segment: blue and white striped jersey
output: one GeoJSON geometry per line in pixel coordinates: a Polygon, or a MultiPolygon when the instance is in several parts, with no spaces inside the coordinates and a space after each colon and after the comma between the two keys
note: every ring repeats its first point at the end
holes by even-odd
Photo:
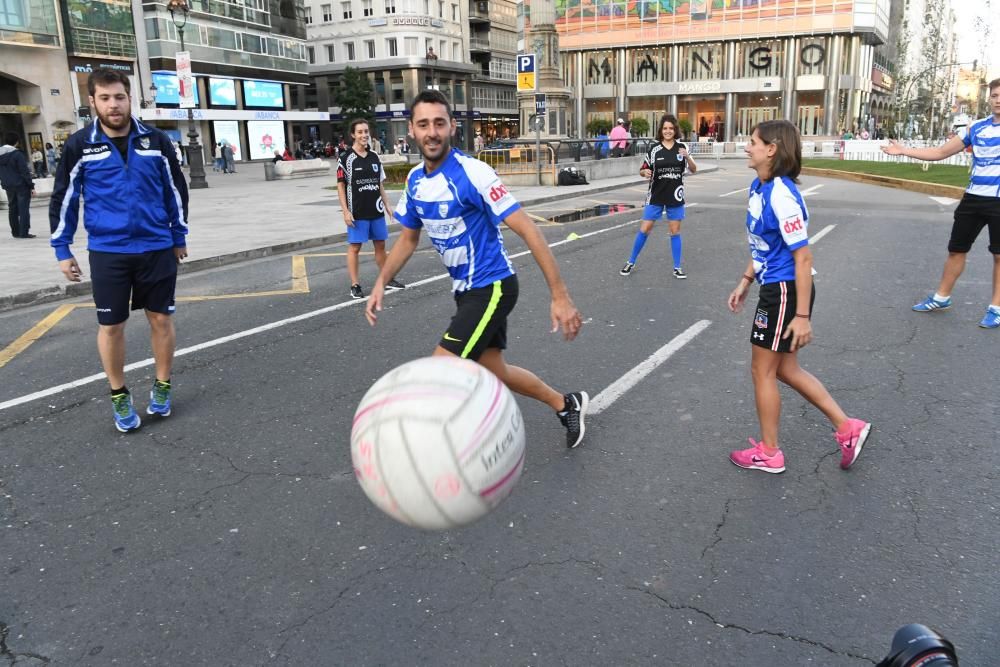
{"type": "Polygon", "coordinates": [[[483,287],[514,274],[514,269],[507,255],[499,226],[503,220],[521,207],[490,166],[453,149],[441,165],[433,172],[426,172],[423,163],[414,168],[408,176],[405,190],[395,209],[395,218],[404,226],[411,229],[425,228],[432,243],[440,255],[452,278],[452,290],[458,292],[483,287]]]}
{"type": "Polygon", "coordinates": [[[796,279],[793,251],[808,244],[808,209],[794,182],[789,177],[781,177],[765,182],[755,179],[749,190],[749,199],[746,223],[749,244],[755,275],[760,284],[765,284],[796,279]]]}
{"type": "Polygon", "coordinates": [[[973,155],[973,167],[970,179],[970,183],[966,191],[970,194],[989,197],[1000,197],[1000,123],[994,123],[992,116],[972,123],[962,138],[967,147],[971,146],[973,155]]]}

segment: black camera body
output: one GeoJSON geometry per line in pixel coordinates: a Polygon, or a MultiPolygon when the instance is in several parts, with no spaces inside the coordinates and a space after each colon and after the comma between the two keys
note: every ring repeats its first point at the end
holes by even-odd
{"type": "Polygon", "coordinates": [[[889,655],[876,667],[957,667],[958,661],[953,644],[936,632],[921,624],[909,624],[899,629],[894,636],[889,655]]]}

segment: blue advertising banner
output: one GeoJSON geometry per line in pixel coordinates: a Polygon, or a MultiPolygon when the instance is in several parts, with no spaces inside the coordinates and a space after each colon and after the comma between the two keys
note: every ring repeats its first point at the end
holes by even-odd
{"type": "MultiPolygon", "coordinates": [[[[152,72],[151,76],[153,83],[157,89],[156,98],[155,100],[157,104],[179,104],[180,100],[178,76],[172,72],[152,72]]],[[[195,105],[199,104],[199,99],[197,86],[194,87],[195,99],[195,105]]]]}
{"type": "Polygon", "coordinates": [[[231,79],[208,78],[211,105],[222,106],[236,106],[236,96],[235,81],[231,79]]]}
{"type": "Polygon", "coordinates": [[[244,104],[248,107],[284,108],[283,93],[283,86],[279,83],[250,80],[243,81],[244,104]]]}

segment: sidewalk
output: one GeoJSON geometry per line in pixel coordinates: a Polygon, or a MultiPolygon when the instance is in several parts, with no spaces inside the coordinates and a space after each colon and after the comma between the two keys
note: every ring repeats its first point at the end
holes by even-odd
{"type": "MultiPolygon", "coordinates": [[[[336,189],[335,177],[266,182],[263,164],[243,164],[237,174],[227,175],[208,171],[209,189],[191,190],[188,244],[190,255],[182,267],[183,273],[297,249],[321,246],[343,241],[346,237],[346,228],[341,214],[336,189]]],[[[48,239],[49,222],[46,208],[33,208],[31,229],[39,238],[22,241],[0,234],[0,311],[90,293],[89,272],[83,225],[79,227],[72,248],[84,272],[84,282],[76,284],[67,282],[60,271],[48,239]]],[[[512,191],[522,204],[528,206],[565,199],[573,195],[603,193],[646,181],[636,175],[598,181],[587,185],[553,187],[549,186],[511,187],[512,191]]],[[[390,199],[395,203],[401,192],[389,190],[390,199]]]]}

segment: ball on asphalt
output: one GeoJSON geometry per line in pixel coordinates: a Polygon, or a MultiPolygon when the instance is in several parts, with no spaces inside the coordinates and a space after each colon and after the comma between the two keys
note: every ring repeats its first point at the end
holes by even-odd
{"type": "Polygon", "coordinates": [[[524,423],[512,393],[486,367],[457,357],[437,356],[413,360],[388,372],[369,389],[356,410],[352,428],[351,452],[355,475],[366,495],[377,507],[404,524],[430,530],[450,529],[476,521],[497,506],[511,491],[522,471],[525,454],[524,423]]]}

